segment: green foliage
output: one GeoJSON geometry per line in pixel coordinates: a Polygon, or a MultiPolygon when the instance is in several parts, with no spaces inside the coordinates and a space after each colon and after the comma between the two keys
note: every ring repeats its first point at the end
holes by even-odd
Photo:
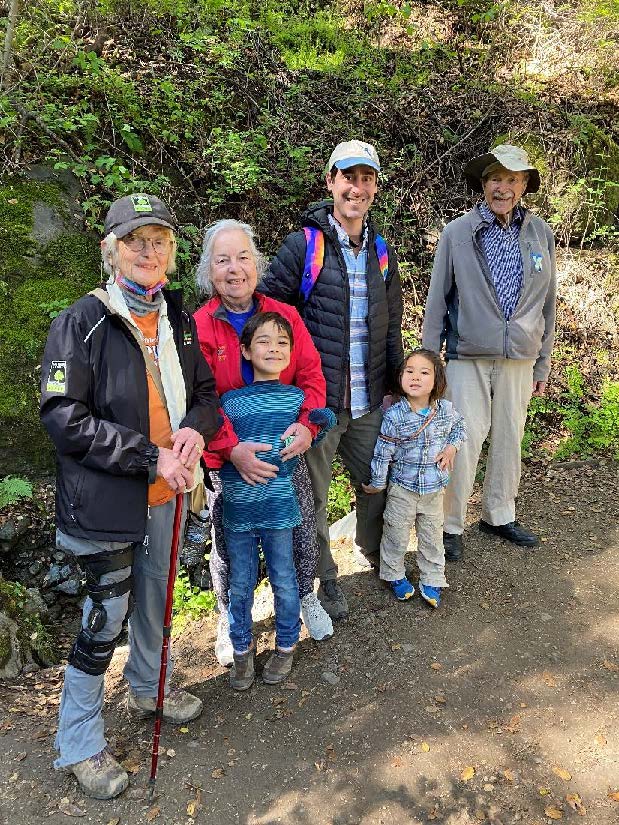
{"type": "Polygon", "coordinates": [[[173,600],[174,623],[178,630],[189,620],[194,620],[213,611],[216,606],[216,597],[212,591],[202,591],[197,586],[192,586],[188,575],[184,569],[180,568],[175,581],[173,600]]]}
{"type": "Polygon", "coordinates": [[[19,583],[6,580],[0,577],[0,610],[15,622],[18,627],[17,636],[24,650],[32,650],[39,658],[41,662],[48,665],[58,662],[58,655],[56,643],[41,618],[38,612],[33,612],[29,609],[28,604],[30,598],[26,588],[19,583]]]}
{"type": "Polygon", "coordinates": [[[332,480],[328,491],[327,512],[328,523],[331,524],[348,514],[351,509],[351,503],[354,498],[354,492],[350,480],[350,476],[338,457],[336,457],[333,463],[332,480]]]}
{"type": "Polygon", "coordinates": [[[558,401],[546,398],[533,398],[528,411],[527,424],[522,444],[522,457],[531,457],[540,439],[546,434],[548,421],[559,420],[565,433],[553,453],[554,458],[561,459],[576,455],[588,456],[600,453],[619,459],[619,382],[606,378],[602,385],[599,400],[595,401],[587,400],[584,376],[579,368],[572,364],[565,368],[566,391],[562,393],[558,401]]]}
{"type": "Polygon", "coordinates": [[[22,499],[28,499],[32,498],[33,492],[32,484],[27,479],[15,476],[6,476],[0,480],[0,509],[9,505],[15,504],[22,499]]]}

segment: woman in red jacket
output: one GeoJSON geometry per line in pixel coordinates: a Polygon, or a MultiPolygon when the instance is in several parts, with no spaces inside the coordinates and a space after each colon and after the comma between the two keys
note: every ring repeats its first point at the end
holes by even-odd
{"type": "MultiPolygon", "coordinates": [[[[201,257],[196,274],[198,286],[210,298],[194,315],[201,349],[214,375],[217,391],[220,395],[253,382],[252,363],[242,358],[239,340],[240,333],[247,320],[257,312],[275,311],[287,318],[293,329],[294,343],[289,366],[280,376],[280,382],[297,385],[306,395],[298,420],[282,434],[283,441],[290,437],[290,443],[280,452],[283,459],[304,454],[319,429],[308,418],[310,411],[325,406],[326,388],[319,355],[296,308],[255,292],[257,283],[265,268],[265,260],[256,248],[252,227],[234,220],[221,220],[206,229],[201,257]]],[[[277,467],[258,458],[257,453],[269,446],[253,442],[241,442],[227,419],[204,454],[214,491],[208,495],[215,535],[210,562],[211,574],[221,613],[215,650],[218,659],[223,666],[233,663],[227,612],[229,563],[223,534],[221,488],[217,471],[224,461],[231,461],[248,484],[264,484],[277,475],[277,467]]],[[[332,621],[314,594],[314,581],[318,557],[315,516],[312,489],[305,462],[302,458],[292,478],[303,517],[303,523],[294,530],[293,545],[303,620],[312,639],[322,640],[333,635],[332,621]]]]}

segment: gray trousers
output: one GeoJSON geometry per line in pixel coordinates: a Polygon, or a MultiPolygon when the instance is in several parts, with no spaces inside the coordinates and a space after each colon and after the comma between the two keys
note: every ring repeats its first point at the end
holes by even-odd
{"type": "MultiPolygon", "coordinates": [[[[150,508],[145,543],[136,546],[133,567],[133,587],[134,609],[129,622],[129,656],[123,673],[135,695],[150,697],[157,695],[162,643],[162,634],[175,505],[175,498],[166,504],[150,508]]],[[[54,765],[56,769],[67,767],[99,753],[106,745],[102,712],[104,696],[104,675],[89,675],[67,664],[59,712],[59,721],[55,744],[59,756],[54,765]]],[[[107,622],[101,631],[94,636],[97,641],[109,641],[119,634],[127,610],[129,594],[103,601],[107,614],[107,622]]],[[[57,546],[79,557],[104,551],[126,548],[129,543],[90,541],[69,536],[57,531],[57,546]]],[[[131,571],[128,567],[101,577],[101,584],[116,582],[126,578],[131,571]]],[[[83,607],[82,620],[84,625],[92,607],[92,600],[87,596],[83,607]]],[[[170,654],[166,680],[166,694],[173,664],[170,654]]],[[[180,534],[181,540],[186,512],[186,496],[180,534]]]]}
{"type": "Polygon", "coordinates": [[[390,482],[387,492],[387,501],[384,514],[384,525],[380,551],[380,578],[387,581],[397,581],[405,577],[404,557],[408,546],[412,527],[416,529],[418,544],[416,557],[419,570],[419,580],[422,584],[439,588],[448,587],[445,575],[445,558],[442,534],[443,530],[443,490],[422,495],[390,482]]]}
{"type": "Polygon", "coordinates": [[[454,468],[445,496],[445,531],[452,534],[463,534],[467,507],[473,488],[477,466],[483,443],[489,434],[490,438],[483,488],[481,518],[489,524],[500,525],[515,521],[515,502],[521,477],[521,443],[524,432],[528,404],[532,394],[534,361],[530,360],[492,359],[450,360],[447,365],[447,396],[465,419],[468,437],[459,450],[454,463],[454,468]]]}
{"type": "Polygon", "coordinates": [[[331,480],[334,456],[338,453],[350,474],[356,497],[356,543],[363,554],[373,562],[378,564],[383,523],[383,513],[385,505],[385,492],[372,495],[364,494],[361,483],[369,483],[371,462],[382,421],[382,409],[378,409],[354,420],[348,412],[341,413],[336,424],[319,445],[310,449],[305,455],[313,489],[317,526],[317,536],[320,555],[316,574],[320,580],[332,580],[337,578],[338,569],[331,552],[327,514],[328,493],[331,480]]]}

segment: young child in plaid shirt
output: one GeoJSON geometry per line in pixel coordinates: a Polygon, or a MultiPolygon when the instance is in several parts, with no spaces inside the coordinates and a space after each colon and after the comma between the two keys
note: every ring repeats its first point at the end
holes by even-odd
{"type": "Polygon", "coordinates": [[[399,376],[401,396],[385,413],[372,460],[370,484],[362,486],[369,495],[388,487],[380,554],[380,578],[389,582],[396,597],[402,601],[410,599],[416,591],[405,575],[404,557],[408,546],[411,529],[415,525],[418,541],[417,559],[419,570],[419,588],[421,597],[433,607],[439,607],[442,589],[448,587],[445,575],[445,556],[443,544],[443,496],[458,448],[466,439],[464,419],[443,396],[446,388],[446,378],[443,362],[437,353],[424,349],[417,349],[405,357],[399,376]]]}

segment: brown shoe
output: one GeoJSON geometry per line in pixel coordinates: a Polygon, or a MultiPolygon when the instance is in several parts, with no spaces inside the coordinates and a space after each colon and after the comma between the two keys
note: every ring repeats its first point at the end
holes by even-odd
{"type": "Polygon", "coordinates": [[[230,675],[230,684],[234,690],[241,691],[248,690],[252,685],[255,679],[254,658],[254,648],[252,643],[252,647],[244,653],[240,654],[233,652],[233,663],[230,675]]]}
{"type": "Polygon", "coordinates": [[[276,649],[271,655],[264,668],[262,674],[262,679],[265,684],[274,685],[279,684],[285,680],[289,675],[292,669],[294,655],[294,651],[283,652],[276,649]]]}
{"type": "MultiPolygon", "coordinates": [[[[203,707],[202,700],[187,691],[180,689],[174,689],[164,698],[162,719],[175,724],[184,724],[196,718],[201,714],[203,707]]],[[[129,712],[139,718],[145,718],[156,713],[156,699],[152,697],[138,697],[129,689],[127,704],[129,712]]]]}
{"type": "Polygon", "coordinates": [[[97,754],[70,767],[71,772],[75,775],[81,788],[87,796],[97,799],[105,800],[114,798],[123,792],[129,784],[128,774],[105,748],[97,754]]]}

